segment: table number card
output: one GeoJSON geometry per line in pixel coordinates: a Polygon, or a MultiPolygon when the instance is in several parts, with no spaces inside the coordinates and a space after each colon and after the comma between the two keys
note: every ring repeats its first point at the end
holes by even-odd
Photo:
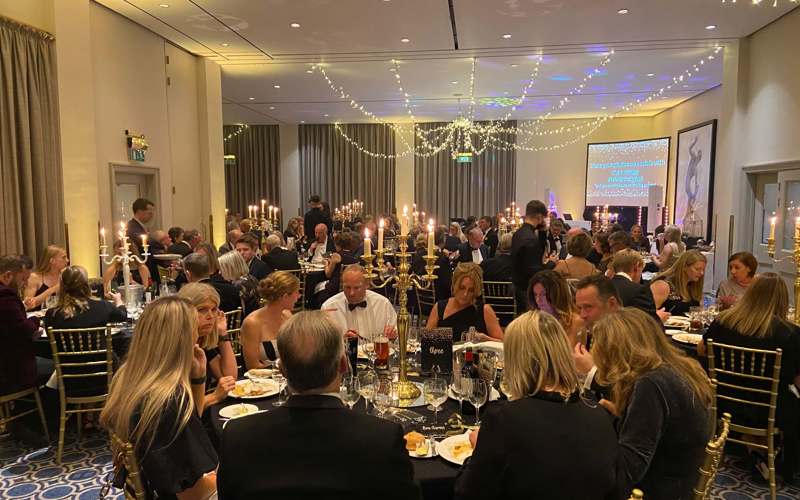
{"type": "Polygon", "coordinates": [[[424,329],[420,330],[419,335],[421,347],[421,369],[423,373],[431,373],[434,366],[438,365],[442,374],[448,374],[452,372],[453,332],[452,328],[437,328],[435,329],[424,329]]]}

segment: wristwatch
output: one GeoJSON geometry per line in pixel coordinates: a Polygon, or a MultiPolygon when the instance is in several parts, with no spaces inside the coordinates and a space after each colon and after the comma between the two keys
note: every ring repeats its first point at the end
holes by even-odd
{"type": "Polygon", "coordinates": [[[219,342],[227,341],[230,342],[231,340],[230,336],[228,335],[223,335],[219,336],[219,342]]]}
{"type": "Polygon", "coordinates": [[[190,381],[191,385],[196,385],[205,384],[206,382],[206,375],[194,378],[190,378],[190,381]]]}

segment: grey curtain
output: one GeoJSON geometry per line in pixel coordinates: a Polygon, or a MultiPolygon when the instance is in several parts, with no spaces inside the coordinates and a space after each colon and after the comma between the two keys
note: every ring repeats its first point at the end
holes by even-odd
{"type": "MultiPolygon", "coordinates": [[[[231,213],[247,214],[247,206],[255,203],[260,206],[260,200],[265,199],[268,204],[280,206],[279,185],[280,153],[279,148],[279,127],[275,125],[251,125],[240,134],[224,141],[224,155],[235,155],[235,160],[226,160],[225,175],[226,204],[231,213]]],[[[238,127],[229,125],[223,127],[224,136],[236,131],[238,127]]]]}
{"type": "MultiPolygon", "coordinates": [[[[514,150],[507,151],[490,146],[480,155],[474,155],[471,163],[457,163],[451,157],[450,151],[446,150],[429,157],[415,157],[415,199],[419,210],[429,213],[439,222],[446,223],[452,218],[473,216],[493,215],[507,207],[514,200],[516,184],[516,154],[514,150]]],[[[498,137],[509,143],[515,143],[515,133],[501,133],[498,137]]],[[[422,123],[415,126],[422,129],[430,129],[446,125],[442,123],[422,123]]],[[[477,149],[482,147],[482,141],[474,136],[471,140],[477,149]]],[[[420,141],[418,136],[415,140],[415,147],[420,149],[420,141]]],[[[513,127],[517,122],[509,122],[513,127]]]]}
{"type": "Polygon", "coordinates": [[[49,244],[65,245],[65,238],[60,141],[54,42],[51,35],[15,22],[0,16],[0,180],[0,254],[23,253],[35,259],[38,252],[49,244]]]}
{"type": "MultiPolygon", "coordinates": [[[[355,199],[364,202],[364,211],[369,214],[390,213],[394,207],[395,169],[395,160],[376,158],[360,152],[337,132],[333,125],[299,125],[299,134],[301,199],[305,202],[312,195],[317,194],[331,205],[331,210],[355,199]]],[[[375,153],[394,154],[395,150],[394,134],[391,128],[378,124],[346,124],[339,126],[350,138],[367,150],[375,153]]]]}

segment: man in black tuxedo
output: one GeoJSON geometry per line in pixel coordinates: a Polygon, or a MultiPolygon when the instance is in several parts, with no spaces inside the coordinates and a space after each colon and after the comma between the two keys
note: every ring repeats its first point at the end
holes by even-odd
{"type": "Polygon", "coordinates": [[[654,300],[649,286],[641,284],[641,277],[644,266],[644,261],[639,253],[631,249],[624,249],[619,251],[614,255],[611,266],[615,273],[611,280],[624,307],[635,307],[651,315],[661,324],[662,320],[657,313],[654,300]]]}
{"type": "Polygon", "coordinates": [[[484,235],[480,228],[476,226],[469,230],[467,237],[467,242],[463,244],[459,247],[459,262],[473,262],[479,265],[489,257],[489,250],[487,246],[483,244],[484,235]]]}
{"type": "Polygon", "coordinates": [[[260,259],[256,255],[256,251],[258,247],[258,242],[255,237],[249,234],[245,234],[235,243],[235,250],[243,257],[249,268],[250,274],[260,281],[266,277],[269,273],[268,266],[260,259]]]}
{"type": "Polygon", "coordinates": [[[266,238],[264,246],[265,253],[262,254],[261,259],[267,266],[268,270],[268,274],[276,270],[295,270],[300,269],[297,252],[292,250],[287,250],[281,247],[282,242],[280,237],[276,234],[272,234],[266,238]]]}
{"type": "Polygon", "coordinates": [[[484,281],[513,281],[513,262],[511,256],[511,248],[513,235],[509,233],[505,233],[500,239],[496,255],[482,262],[483,276],[484,281]]]}
{"type": "Polygon", "coordinates": [[[614,254],[626,249],[632,248],[632,240],[630,236],[627,232],[623,231],[615,231],[609,235],[608,239],[608,243],[611,251],[614,254]]]}
{"type": "Polygon", "coordinates": [[[220,500],[240,500],[261,498],[304,499],[420,499],[420,492],[413,478],[413,467],[405,447],[402,428],[399,424],[347,409],[338,396],[342,375],[347,372],[348,360],[343,348],[342,334],[325,312],[307,311],[294,315],[283,324],[278,335],[278,349],[281,354],[280,367],[293,394],[284,406],[232,420],[225,426],[220,444],[217,486],[220,500]]]}
{"type": "Polygon", "coordinates": [[[132,209],[134,214],[127,224],[126,234],[130,242],[135,245],[140,254],[143,253],[142,240],[142,235],[148,234],[148,230],[146,224],[150,222],[154,216],[155,208],[154,203],[144,198],[138,198],[133,202],[132,209]]]}
{"type": "Polygon", "coordinates": [[[235,245],[239,238],[240,238],[245,234],[237,227],[227,232],[227,238],[225,243],[219,247],[218,251],[220,255],[235,250],[235,245]]]}
{"type": "Polygon", "coordinates": [[[545,261],[546,255],[547,235],[543,228],[543,224],[548,211],[544,203],[538,200],[531,200],[526,206],[525,218],[522,226],[513,234],[511,254],[514,268],[514,277],[515,295],[517,303],[518,313],[521,314],[528,310],[527,289],[531,277],[537,272],[544,269],[551,269],[556,265],[551,261],[545,261]]]}
{"type": "Polygon", "coordinates": [[[185,257],[190,254],[193,250],[190,244],[184,240],[185,233],[182,227],[172,227],[168,230],[168,234],[173,243],[168,246],[166,253],[171,254],[177,254],[185,257]]]}
{"type": "Polygon", "coordinates": [[[210,262],[208,256],[200,253],[192,253],[184,259],[183,264],[187,280],[190,283],[196,282],[205,283],[211,286],[216,290],[220,297],[220,302],[219,309],[225,312],[230,312],[242,306],[239,290],[233,284],[218,278],[214,279],[210,279],[210,262]]]}
{"type": "Polygon", "coordinates": [[[489,248],[489,257],[494,257],[496,253],[499,242],[498,234],[498,230],[490,216],[482,216],[478,222],[478,226],[484,234],[484,244],[489,248]]]}
{"type": "Polygon", "coordinates": [[[328,232],[332,232],[332,221],[329,214],[325,212],[323,205],[318,195],[314,195],[310,197],[309,202],[310,209],[304,214],[304,226],[305,234],[308,235],[314,234],[316,226],[321,223],[325,225],[328,232]]]}

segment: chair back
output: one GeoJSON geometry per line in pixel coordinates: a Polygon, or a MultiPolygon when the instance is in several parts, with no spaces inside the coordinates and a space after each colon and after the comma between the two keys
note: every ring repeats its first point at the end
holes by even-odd
{"type": "Polygon", "coordinates": [[[495,312],[501,326],[507,326],[517,315],[517,305],[515,300],[513,283],[500,281],[483,281],[483,297],[484,303],[489,304],[495,312]]]}
{"type": "Polygon", "coordinates": [[[429,289],[416,289],[417,304],[418,308],[419,323],[421,327],[424,327],[425,323],[437,301],[435,287],[431,286],[429,289]]]}
{"type": "Polygon", "coordinates": [[[240,328],[242,320],[242,308],[237,308],[237,309],[230,311],[224,313],[226,318],[227,326],[227,330],[237,329],[240,328]]]}
{"type": "Polygon", "coordinates": [[[126,500],[145,500],[146,494],[141,473],[132,443],[121,440],[115,433],[110,433],[114,470],[115,476],[124,473],[125,475],[124,483],[122,487],[124,494],[126,500]]]}
{"type": "Polygon", "coordinates": [[[732,403],[745,409],[760,410],[766,415],[763,427],[745,426],[732,421],[731,428],[735,432],[761,436],[768,436],[775,433],[775,417],[780,377],[782,350],[762,350],[717,343],[708,338],[708,368],[712,383],[716,386],[715,408],[723,410],[732,403]]]}
{"type": "Polygon", "coordinates": [[[704,461],[699,470],[700,474],[697,485],[694,489],[694,500],[705,500],[710,498],[710,491],[715,479],[716,474],[719,468],[730,429],[731,415],[725,412],[720,422],[720,429],[716,437],[712,438],[707,444],[705,450],[704,461]]]}
{"type": "Polygon", "coordinates": [[[159,280],[162,284],[174,280],[172,273],[172,269],[168,267],[164,267],[160,265],[156,265],[157,271],[158,269],[159,280]]]}
{"type": "Polygon", "coordinates": [[[58,382],[58,388],[63,401],[69,402],[76,399],[80,402],[103,401],[107,395],[113,374],[113,348],[109,326],[82,329],[58,329],[48,328],[47,332],[52,353],[58,382]],[[81,395],[77,387],[92,387],[91,396],[81,395]]]}
{"type": "Polygon", "coordinates": [[[296,277],[297,277],[300,283],[300,296],[298,300],[293,307],[292,312],[295,313],[301,311],[305,309],[305,290],[306,276],[302,269],[286,270],[296,277]]]}

